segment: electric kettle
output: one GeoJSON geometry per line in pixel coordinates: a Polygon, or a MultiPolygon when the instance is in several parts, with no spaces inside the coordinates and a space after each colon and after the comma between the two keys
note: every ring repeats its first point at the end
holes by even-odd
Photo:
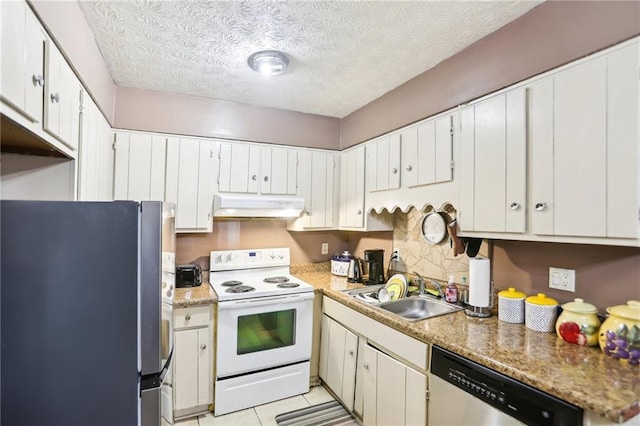
{"type": "Polygon", "coordinates": [[[353,256],[350,260],[347,273],[347,281],[351,283],[358,283],[362,282],[363,263],[361,259],[355,256],[353,256]]]}

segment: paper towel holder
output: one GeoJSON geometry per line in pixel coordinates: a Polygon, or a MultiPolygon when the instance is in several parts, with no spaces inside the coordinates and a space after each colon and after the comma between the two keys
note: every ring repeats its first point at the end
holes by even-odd
{"type": "Polygon", "coordinates": [[[468,304],[466,300],[467,306],[465,310],[465,314],[472,317],[484,318],[492,316],[492,309],[494,305],[494,281],[491,279],[490,283],[489,306],[485,307],[479,307],[468,304]]]}

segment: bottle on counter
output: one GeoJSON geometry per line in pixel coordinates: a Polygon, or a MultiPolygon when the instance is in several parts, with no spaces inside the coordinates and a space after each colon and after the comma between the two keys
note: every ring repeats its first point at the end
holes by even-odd
{"type": "Polygon", "coordinates": [[[455,284],[454,276],[450,275],[448,283],[446,287],[445,296],[445,300],[450,303],[457,303],[458,299],[458,293],[457,288],[455,284]]]}

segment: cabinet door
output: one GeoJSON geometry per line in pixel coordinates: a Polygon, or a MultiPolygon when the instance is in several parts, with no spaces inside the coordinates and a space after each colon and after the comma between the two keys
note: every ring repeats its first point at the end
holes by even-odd
{"type": "Polygon", "coordinates": [[[425,425],[427,412],[426,401],[427,380],[425,375],[407,366],[370,346],[365,346],[364,361],[364,394],[363,423],[369,425],[425,425]]]}
{"type": "Polygon", "coordinates": [[[164,201],[165,189],[166,140],[164,136],[138,133],[128,133],[118,132],[116,136],[116,154],[114,198],[141,201],[151,200],[164,201]]]}
{"type": "Polygon", "coordinates": [[[347,331],[339,324],[333,320],[329,320],[328,349],[327,358],[326,379],[325,381],[329,388],[338,396],[342,396],[342,390],[346,344],[345,336],[347,331]]]}
{"type": "Polygon", "coordinates": [[[209,328],[201,328],[197,330],[197,352],[198,350],[197,361],[198,376],[197,385],[197,405],[206,405],[213,402],[213,396],[211,391],[213,378],[212,369],[211,345],[213,341],[209,328]]]}
{"type": "Polygon", "coordinates": [[[396,189],[400,187],[400,159],[401,155],[400,134],[396,133],[378,139],[367,144],[366,153],[367,187],[368,191],[379,191],[392,189],[396,189]]]}
{"type": "Polygon", "coordinates": [[[365,160],[365,148],[361,145],[360,147],[341,153],[340,169],[340,226],[350,228],[362,228],[364,224],[365,160]]]}
{"type": "Polygon", "coordinates": [[[0,67],[1,78],[0,76],[1,97],[33,122],[41,122],[43,113],[44,57],[44,44],[46,40],[46,36],[40,24],[25,2],[1,2],[1,37],[2,59],[0,67]]]}
{"type": "Polygon", "coordinates": [[[345,329],[345,343],[344,362],[343,383],[342,381],[341,399],[347,408],[352,412],[354,408],[356,371],[358,344],[358,336],[345,329]]]}
{"type": "Polygon", "coordinates": [[[261,174],[260,193],[265,194],[294,195],[296,192],[297,180],[296,182],[297,160],[297,154],[295,150],[282,148],[261,148],[261,174]]]}
{"type": "Polygon", "coordinates": [[[606,113],[607,98],[606,93],[606,58],[602,57],[588,62],[558,74],[554,79],[554,117],[553,164],[533,166],[553,167],[554,180],[553,199],[554,235],[602,237],[606,236],[606,185],[607,179],[606,160],[606,134],[607,130],[606,113]]]}
{"type": "Polygon", "coordinates": [[[453,180],[453,173],[451,167],[453,156],[452,115],[447,115],[434,119],[430,120],[421,125],[417,126],[417,146],[416,159],[417,175],[415,185],[426,185],[453,180]]]}
{"type": "Polygon", "coordinates": [[[401,134],[401,155],[402,159],[401,164],[401,182],[403,187],[413,187],[418,185],[418,132],[416,127],[410,127],[410,128],[403,130],[401,134]]]}
{"type": "Polygon", "coordinates": [[[176,204],[176,231],[181,232],[211,232],[211,214],[213,191],[213,177],[215,169],[213,158],[213,153],[215,149],[215,142],[211,140],[199,140],[187,138],[167,138],[166,182],[165,201],[176,204]]]}
{"type": "Polygon", "coordinates": [[[220,165],[218,179],[218,191],[223,192],[252,193],[258,193],[259,186],[258,177],[259,179],[258,171],[260,163],[260,146],[240,143],[220,143],[218,154],[220,165]]]}
{"type": "Polygon", "coordinates": [[[183,330],[175,332],[175,341],[174,376],[173,382],[174,390],[174,410],[180,410],[197,406],[199,397],[199,386],[198,361],[200,356],[199,341],[199,329],[193,329],[189,330],[183,330]]]}
{"type": "Polygon", "coordinates": [[[639,132],[640,122],[639,101],[640,95],[638,73],[640,66],[639,52],[640,44],[636,43],[608,56],[607,81],[607,200],[607,237],[624,238],[638,238],[639,226],[640,191],[638,177],[640,172],[639,163],[640,136],[639,132]]]}
{"type": "Polygon", "coordinates": [[[461,201],[460,218],[462,229],[484,232],[524,232],[526,215],[526,104],[524,88],[494,97],[466,108],[461,115],[462,128],[461,189],[461,201]]]}
{"type": "Polygon", "coordinates": [[[84,103],[82,118],[82,132],[79,149],[78,163],[79,167],[78,176],[78,199],[84,201],[108,201],[113,199],[113,172],[114,168],[113,159],[113,134],[108,123],[93,101],[88,96],[84,103]]]}

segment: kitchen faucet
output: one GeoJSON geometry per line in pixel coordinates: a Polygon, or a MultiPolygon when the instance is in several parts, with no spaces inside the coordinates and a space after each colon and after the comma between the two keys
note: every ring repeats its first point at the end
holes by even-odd
{"type": "Polygon", "coordinates": [[[419,274],[414,272],[414,276],[415,274],[417,276],[416,280],[418,284],[419,290],[419,295],[421,295],[421,296],[426,294],[425,289],[425,285],[423,277],[419,274]]]}
{"type": "Polygon", "coordinates": [[[437,280],[433,279],[432,278],[432,283],[436,288],[439,294],[442,299],[445,299],[445,294],[442,289],[441,286],[437,280]]]}

